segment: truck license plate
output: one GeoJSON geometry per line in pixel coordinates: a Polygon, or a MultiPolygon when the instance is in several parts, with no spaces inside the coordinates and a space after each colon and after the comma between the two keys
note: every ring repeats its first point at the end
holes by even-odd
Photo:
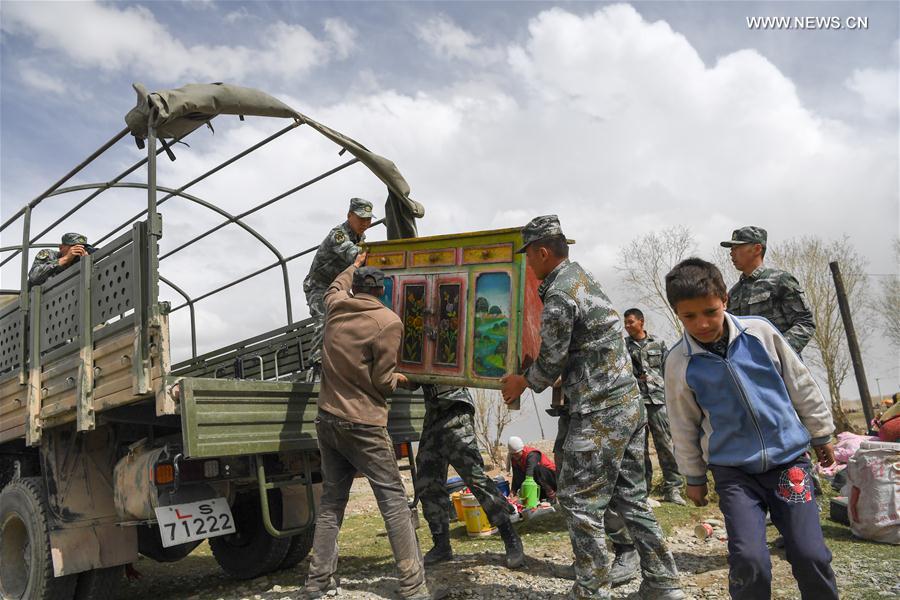
{"type": "Polygon", "coordinates": [[[205,501],[188,503],[156,508],[155,511],[160,529],[162,545],[168,547],[202,539],[235,533],[236,529],[230,509],[225,498],[217,498],[205,501]]]}

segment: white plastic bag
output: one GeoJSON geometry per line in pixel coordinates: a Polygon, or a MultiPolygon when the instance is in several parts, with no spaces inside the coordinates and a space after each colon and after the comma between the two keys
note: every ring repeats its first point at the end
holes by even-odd
{"type": "Polygon", "coordinates": [[[851,531],[857,536],[865,539],[894,544],[900,544],[900,443],[864,441],[849,461],[847,470],[848,484],[848,509],[851,531]]]}

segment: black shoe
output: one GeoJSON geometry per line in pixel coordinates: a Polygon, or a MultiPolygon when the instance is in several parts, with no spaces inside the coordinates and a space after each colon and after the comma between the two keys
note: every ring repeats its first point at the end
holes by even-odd
{"type": "Polygon", "coordinates": [[[507,568],[514,569],[522,567],[525,561],[524,549],[520,537],[511,523],[508,521],[499,527],[499,531],[505,545],[506,557],[506,564],[507,568]]]}
{"type": "Polygon", "coordinates": [[[643,600],[685,600],[687,597],[683,591],[679,588],[672,588],[666,589],[652,588],[646,585],[643,581],[638,591],[639,597],[643,600]]]}
{"type": "Polygon", "coordinates": [[[453,554],[450,543],[449,532],[445,531],[438,534],[432,534],[432,538],[434,544],[433,548],[424,555],[424,564],[428,566],[452,560],[453,554]]]}
{"type": "Polygon", "coordinates": [[[633,579],[637,576],[640,570],[640,558],[634,546],[615,546],[615,557],[609,572],[611,586],[615,587],[624,584],[633,579]]]}

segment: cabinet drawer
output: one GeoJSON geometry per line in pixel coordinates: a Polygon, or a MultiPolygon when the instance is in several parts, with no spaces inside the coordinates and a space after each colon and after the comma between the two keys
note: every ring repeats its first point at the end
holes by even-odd
{"type": "Polygon", "coordinates": [[[513,251],[512,244],[498,244],[500,245],[469,247],[463,249],[462,264],[478,264],[491,263],[512,262],[513,258],[513,251]]]}
{"type": "Polygon", "coordinates": [[[429,250],[415,251],[411,252],[411,267],[448,266],[456,265],[456,249],[440,249],[438,250],[429,250]]]}
{"type": "Polygon", "coordinates": [[[369,255],[366,264],[380,269],[394,269],[403,268],[405,265],[405,252],[399,251],[401,252],[395,252],[369,255]]]}

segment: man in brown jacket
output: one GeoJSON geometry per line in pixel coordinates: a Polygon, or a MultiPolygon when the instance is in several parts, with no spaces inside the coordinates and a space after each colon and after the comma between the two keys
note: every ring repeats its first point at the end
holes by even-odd
{"type": "Polygon", "coordinates": [[[323,372],[316,423],[323,475],[323,490],[305,591],[307,598],[318,598],[336,589],[337,539],[354,476],[358,472],[367,478],[378,502],[400,576],[400,595],[407,599],[422,600],[430,597],[425,581],[423,564],[393,446],[386,429],[388,410],[386,399],[398,386],[407,384],[406,376],[395,372],[403,330],[401,320],[378,300],[383,292],[383,272],[371,267],[361,267],[367,255],[361,252],[353,264],[339,275],[324,294],[326,311],[322,363],[323,372]]]}

